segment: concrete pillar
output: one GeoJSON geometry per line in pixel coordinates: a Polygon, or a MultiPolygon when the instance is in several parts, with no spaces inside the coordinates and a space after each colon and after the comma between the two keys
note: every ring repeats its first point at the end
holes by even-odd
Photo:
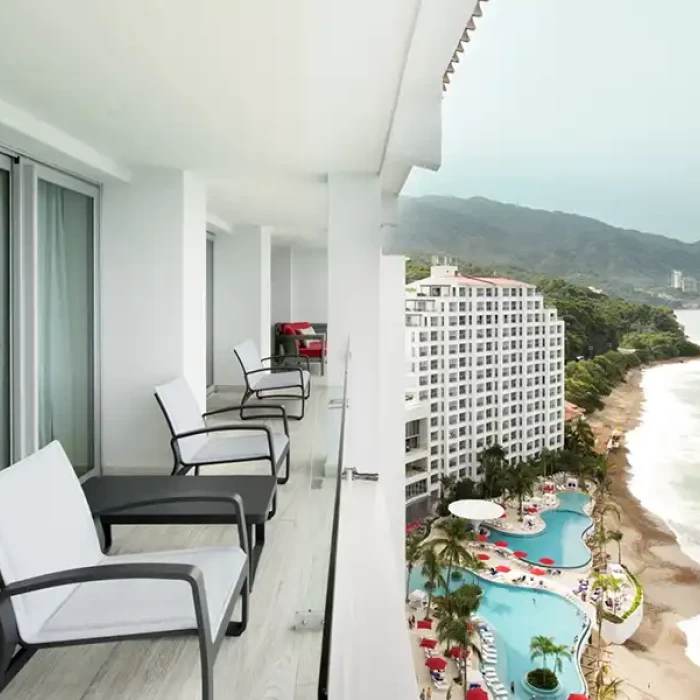
{"type": "Polygon", "coordinates": [[[271,249],[271,320],[272,324],[288,321],[294,321],[292,306],[292,248],[288,245],[273,245],[271,249]]]}
{"type": "Polygon", "coordinates": [[[190,173],[168,169],[145,169],[134,173],[131,183],[109,183],[105,185],[102,202],[100,296],[101,340],[101,436],[102,460],[104,468],[168,468],[172,466],[168,430],[153,395],[155,385],[183,375],[194,389],[203,409],[206,389],[206,193],[204,185],[190,173]]]}
{"type": "Polygon", "coordinates": [[[369,175],[330,174],[328,184],[328,303],[329,343],[328,380],[331,385],[341,386],[347,346],[351,343],[351,369],[348,389],[351,403],[346,432],[346,465],[362,471],[378,471],[379,396],[380,268],[381,242],[381,191],[378,177],[369,175]]]}
{"type": "Polygon", "coordinates": [[[252,339],[263,357],[271,355],[271,248],[270,231],[267,227],[241,226],[234,229],[231,235],[217,236],[214,256],[214,381],[216,386],[243,386],[244,381],[233,351],[235,345],[247,339],[252,339]]]}
{"type": "Polygon", "coordinates": [[[328,251],[324,248],[300,247],[292,248],[292,312],[293,320],[326,323],[328,318],[328,251]]]}

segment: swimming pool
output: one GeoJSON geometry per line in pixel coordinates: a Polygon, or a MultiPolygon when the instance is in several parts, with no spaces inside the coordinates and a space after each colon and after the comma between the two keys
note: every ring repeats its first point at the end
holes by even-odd
{"type": "MultiPolygon", "coordinates": [[[[566,700],[571,693],[582,693],[585,688],[579,670],[576,655],[588,624],[585,616],[576,605],[561,597],[546,590],[522,588],[483,579],[464,570],[464,581],[450,584],[450,589],[466,583],[476,583],[482,587],[484,593],[477,615],[485,620],[494,630],[498,656],[497,673],[502,683],[509,688],[512,680],[515,684],[514,700],[531,700],[532,695],[522,686],[522,681],[530,670],[536,667],[536,663],[530,660],[529,644],[533,636],[542,635],[553,637],[556,643],[576,647],[576,652],[570,660],[563,659],[563,670],[558,675],[560,682],[559,692],[553,697],[557,700],[566,700]],[[578,636],[578,643],[573,642],[578,636]]],[[[426,582],[419,569],[412,571],[410,589],[424,588],[426,582]]]]}
{"type": "Polygon", "coordinates": [[[546,528],[541,533],[530,535],[517,535],[496,530],[491,530],[488,539],[492,541],[507,541],[509,549],[527,552],[526,562],[538,563],[540,558],[550,558],[554,560],[554,566],[561,568],[576,568],[585,566],[590,560],[590,552],[583,540],[583,535],[592,526],[592,520],[584,512],[584,507],[590,499],[589,495],[576,491],[565,491],[558,494],[559,502],[557,509],[543,512],[541,516],[546,528]]]}

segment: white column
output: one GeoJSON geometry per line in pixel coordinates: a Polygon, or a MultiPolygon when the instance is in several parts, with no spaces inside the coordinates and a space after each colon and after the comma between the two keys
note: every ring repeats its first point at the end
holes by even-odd
{"type": "Polygon", "coordinates": [[[217,236],[215,248],[214,273],[214,381],[216,386],[242,386],[244,382],[233,349],[235,345],[248,339],[252,339],[263,357],[271,355],[271,299],[270,294],[271,252],[270,231],[267,227],[243,226],[235,228],[231,236],[217,236]]]}
{"type": "Polygon", "coordinates": [[[272,245],[271,250],[271,320],[272,324],[288,321],[294,321],[292,307],[292,248],[288,245],[272,245]]]}
{"type": "Polygon", "coordinates": [[[381,430],[379,434],[381,474],[380,481],[385,491],[391,536],[397,555],[397,564],[403,572],[405,547],[405,403],[406,375],[404,359],[405,355],[405,262],[404,256],[382,256],[380,269],[381,277],[380,300],[380,373],[379,394],[381,430]]]}
{"type": "Polygon", "coordinates": [[[204,407],[206,376],[205,353],[206,340],[205,297],[206,260],[206,188],[190,173],[167,169],[145,169],[135,173],[130,184],[105,184],[102,201],[100,296],[101,314],[101,353],[102,461],[106,468],[163,468],[172,466],[168,430],[153,395],[155,385],[179,376],[185,376],[204,407]]]}
{"type": "Polygon", "coordinates": [[[328,315],[328,251],[324,248],[314,248],[306,246],[292,248],[292,320],[314,322],[327,323],[328,315]]]}
{"type": "Polygon", "coordinates": [[[350,339],[352,357],[349,390],[351,405],[346,432],[346,465],[362,471],[377,471],[379,464],[378,444],[379,416],[380,287],[381,225],[381,191],[378,177],[367,175],[331,175],[328,184],[328,270],[329,350],[328,375],[330,385],[341,385],[346,348],[350,339]]]}

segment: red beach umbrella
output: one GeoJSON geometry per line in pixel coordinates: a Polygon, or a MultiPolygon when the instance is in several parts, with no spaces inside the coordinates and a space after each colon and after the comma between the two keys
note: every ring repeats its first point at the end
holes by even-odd
{"type": "Polygon", "coordinates": [[[500,565],[496,567],[496,571],[500,572],[501,573],[506,573],[511,571],[510,567],[509,567],[505,565],[500,565]]]}
{"type": "Polygon", "coordinates": [[[551,566],[555,564],[555,561],[552,559],[547,557],[543,557],[539,559],[540,563],[547,566],[551,566]]]}
{"type": "Polygon", "coordinates": [[[466,700],[488,700],[488,695],[486,691],[480,687],[476,687],[478,688],[473,688],[467,691],[466,700]]]}
{"type": "Polygon", "coordinates": [[[502,518],[507,518],[507,513],[505,512],[500,516],[498,517],[502,518]]]}
{"type": "Polygon", "coordinates": [[[444,671],[447,666],[447,661],[441,658],[437,657],[432,657],[426,660],[425,664],[430,670],[435,671],[444,671]]]}
{"type": "Polygon", "coordinates": [[[569,695],[568,700],[589,700],[589,697],[583,694],[575,693],[569,695]]]}
{"type": "Polygon", "coordinates": [[[417,629],[432,629],[432,620],[418,620],[416,624],[417,629]]]}
{"type": "Polygon", "coordinates": [[[514,556],[518,558],[523,559],[527,557],[527,552],[526,552],[518,550],[513,552],[514,556]]]}
{"type": "Polygon", "coordinates": [[[530,573],[537,576],[542,576],[546,574],[546,571],[538,567],[532,567],[534,568],[530,569],[530,573]]]}
{"type": "Polygon", "coordinates": [[[508,547],[508,543],[506,541],[500,540],[494,543],[496,547],[508,547]]]}
{"type": "Polygon", "coordinates": [[[484,534],[480,534],[477,536],[477,540],[480,542],[485,542],[488,540],[488,536],[484,534]]]}
{"type": "Polygon", "coordinates": [[[463,648],[458,646],[453,646],[449,652],[450,656],[455,659],[460,658],[465,658],[468,656],[469,652],[463,648]]]}
{"type": "Polygon", "coordinates": [[[490,558],[491,557],[487,554],[483,553],[478,553],[477,556],[479,560],[484,561],[488,561],[490,558]]]}
{"type": "Polygon", "coordinates": [[[423,638],[420,643],[419,646],[425,648],[432,649],[436,648],[437,640],[433,639],[423,638]]]}

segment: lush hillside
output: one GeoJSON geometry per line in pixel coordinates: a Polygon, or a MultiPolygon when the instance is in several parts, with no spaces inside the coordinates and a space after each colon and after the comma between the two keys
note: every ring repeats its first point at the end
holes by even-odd
{"type": "Polygon", "coordinates": [[[654,301],[644,291],[661,291],[668,285],[671,269],[678,269],[691,276],[700,277],[700,244],[689,244],[661,236],[613,227],[595,219],[570,214],[531,209],[480,198],[432,197],[402,198],[399,225],[387,238],[384,245],[389,252],[409,254],[444,253],[462,258],[480,266],[504,268],[513,267],[596,287],[627,299],[654,301]]]}

